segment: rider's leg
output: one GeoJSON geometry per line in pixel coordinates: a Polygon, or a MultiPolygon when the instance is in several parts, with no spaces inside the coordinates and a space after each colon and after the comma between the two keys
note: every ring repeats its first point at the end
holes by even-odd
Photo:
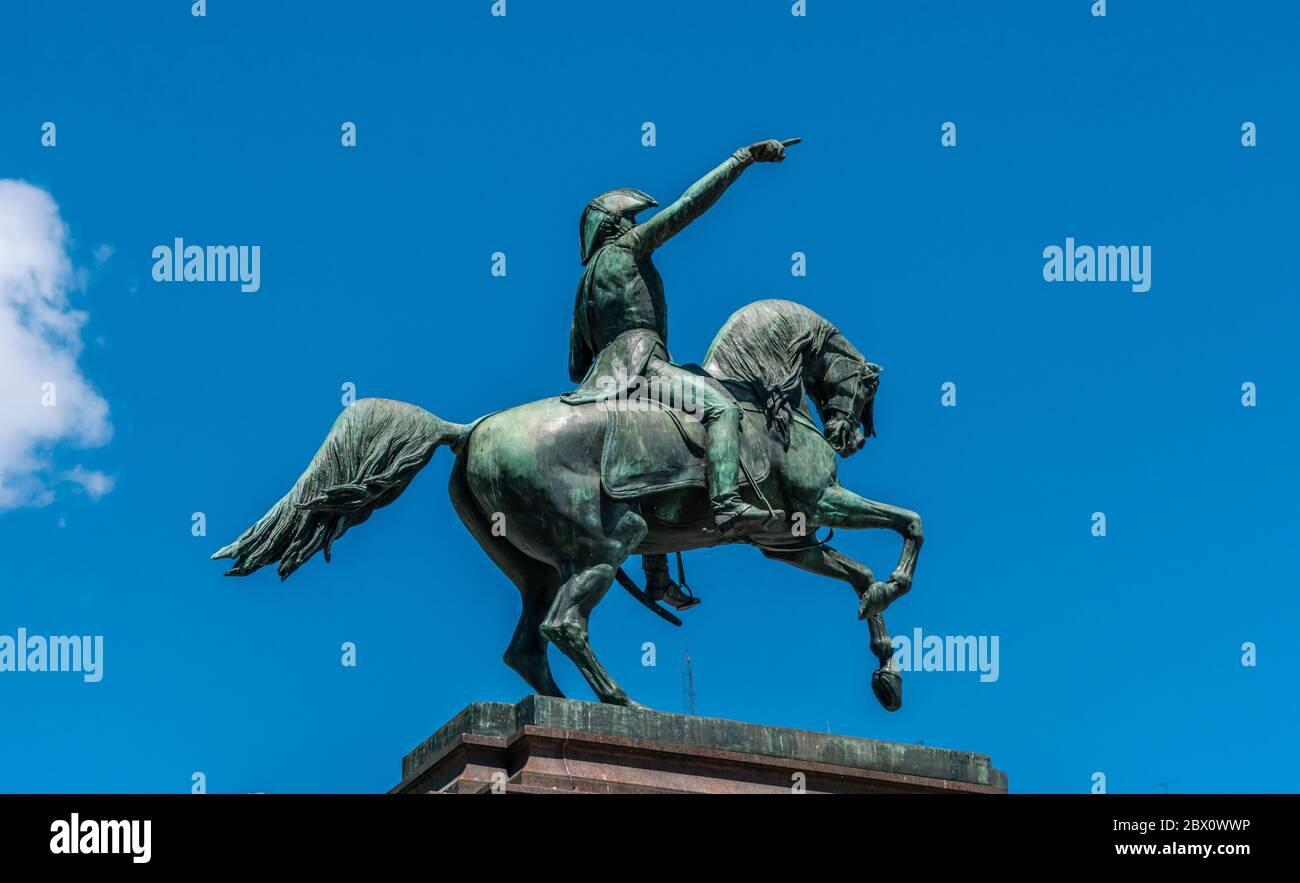
{"type": "Polygon", "coordinates": [[[684,610],[699,604],[699,599],[682,591],[679,585],[670,577],[666,554],[659,553],[642,555],[643,568],[646,578],[646,591],[654,601],[665,600],[678,610],[684,610]]]}
{"type": "Polygon", "coordinates": [[[744,502],[737,491],[737,478],[739,466],[741,409],[730,399],[717,391],[702,378],[658,358],[652,358],[646,371],[661,387],[666,383],[679,408],[697,416],[706,429],[706,474],[710,501],[717,526],[723,533],[740,526],[760,527],[772,518],[784,519],[784,512],[770,513],[744,502]]]}

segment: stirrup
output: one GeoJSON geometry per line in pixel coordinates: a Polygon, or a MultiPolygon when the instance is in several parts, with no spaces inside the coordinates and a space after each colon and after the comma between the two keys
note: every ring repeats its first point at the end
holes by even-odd
{"type": "Polygon", "coordinates": [[[674,583],[666,591],[662,600],[679,611],[688,610],[701,603],[701,599],[693,594],[688,585],[674,583]]]}
{"type": "Polygon", "coordinates": [[[680,612],[701,604],[701,599],[694,595],[689,586],[684,584],[679,584],[669,579],[666,585],[658,587],[647,585],[646,594],[653,600],[657,602],[662,601],[680,612]]]}

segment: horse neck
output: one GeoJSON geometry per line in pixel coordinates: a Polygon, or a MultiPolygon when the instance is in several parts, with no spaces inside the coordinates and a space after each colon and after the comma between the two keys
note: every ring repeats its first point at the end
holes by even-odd
{"type": "MultiPolygon", "coordinates": [[[[808,314],[800,334],[805,335],[796,350],[784,357],[780,365],[766,364],[760,373],[765,375],[762,386],[770,387],[779,385],[784,381],[788,390],[791,381],[799,383],[801,401],[811,381],[815,384],[825,374],[821,356],[827,352],[861,356],[829,323],[800,305],[788,303],[783,308],[801,311],[808,314]]],[[[749,383],[756,381],[754,377],[733,376],[734,356],[725,357],[720,364],[717,359],[718,349],[734,351],[746,337],[743,325],[753,322],[765,322],[771,319],[759,307],[770,307],[769,302],[761,302],[734,315],[718,333],[705,355],[703,363],[705,369],[715,376],[749,383]]],[[[761,349],[763,362],[771,359],[775,348],[764,345],[761,349]]],[[[766,395],[777,390],[768,387],[762,391],[766,395]]]]}
{"type": "Polygon", "coordinates": [[[828,337],[820,355],[833,355],[845,356],[860,362],[866,362],[865,358],[844,335],[836,331],[828,337]]]}

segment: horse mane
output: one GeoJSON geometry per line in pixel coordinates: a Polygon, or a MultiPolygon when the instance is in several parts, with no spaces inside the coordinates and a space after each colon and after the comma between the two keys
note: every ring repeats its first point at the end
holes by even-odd
{"type": "Polygon", "coordinates": [[[754,384],[767,393],[791,393],[801,388],[801,373],[805,359],[809,354],[821,351],[838,332],[835,326],[808,308],[790,301],[773,299],[754,302],[734,312],[713,340],[705,356],[704,365],[715,365],[724,376],[754,384]]]}

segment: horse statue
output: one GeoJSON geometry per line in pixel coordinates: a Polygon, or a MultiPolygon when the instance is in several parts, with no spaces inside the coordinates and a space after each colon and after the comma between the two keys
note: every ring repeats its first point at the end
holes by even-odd
{"type": "Polygon", "coordinates": [[[873,407],[880,372],[830,323],[807,308],[789,301],[767,300],[737,310],[718,333],[700,366],[687,366],[727,392],[743,410],[742,489],[769,510],[790,513],[744,536],[720,535],[710,514],[702,465],[702,427],[686,409],[664,404],[659,396],[636,395],[572,407],[553,397],[502,410],[465,425],[448,422],[410,403],[364,398],[343,410],[313,460],[290,491],[240,537],[211,557],[235,559],[227,576],[245,576],[276,561],[282,581],[320,550],[328,563],[333,542],[396,498],[441,445],[456,453],[448,488],[452,505],[469,532],[522,594],[522,613],[503,659],[539,694],[560,697],[545,651],[552,642],[574,663],[603,703],[636,706],[597,660],[588,638],[588,617],[616,579],[634,589],[620,567],[631,554],[669,553],[739,542],[757,546],[766,557],[849,583],[859,598],[858,616],[869,624],[872,651],[880,663],[871,680],[873,693],[887,711],[901,708],[902,686],[882,612],[910,588],[923,537],[921,519],[915,512],[863,498],[838,484],[835,455],[850,457],[874,434],[873,407]],[[887,580],[879,582],[868,567],[816,539],[820,528],[890,528],[903,538],[899,562],[887,580]],[[812,420],[807,400],[815,405],[822,427],[812,420]]]}

